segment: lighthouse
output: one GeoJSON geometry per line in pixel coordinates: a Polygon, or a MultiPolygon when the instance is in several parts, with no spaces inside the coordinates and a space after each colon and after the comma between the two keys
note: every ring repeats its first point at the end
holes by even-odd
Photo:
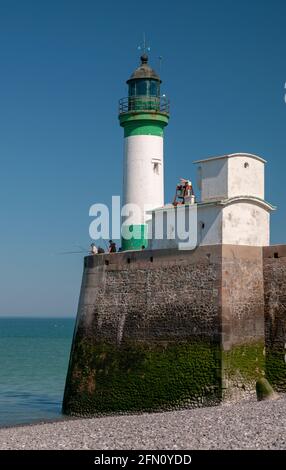
{"type": "Polygon", "coordinates": [[[147,221],[152,217],[146,212],[155,209],[164,205],[164,168],[163,147],[164,129],[169,119],[169,100],[160,93],[161,80],[158,74],[148,65],[148,57],[145,52],[141,57],[141,64],[133,73],[127,81],[128,89],[128,96],[119,100],[119,121],[124,130],[123,197],[123,206],[131,204],[128,216],[123,222],[122,239],[122,250],[137,250],[148,246],[147,233],[147,221]]]}

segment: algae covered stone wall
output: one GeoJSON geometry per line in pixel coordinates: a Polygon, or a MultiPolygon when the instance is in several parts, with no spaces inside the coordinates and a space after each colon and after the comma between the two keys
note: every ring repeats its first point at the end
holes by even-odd
{"type": "Polygon", "coordinates": [[[264,343],[264,297],[262,248],[258,247],[222,245],[222,358],[224,399],[239,399],[249,394],[255,394],[255,383],[264,373],[265,366],[264,343]]]}
{"type": "Polygon", "coordinates": [[[218,403],[220,398],[217,371],[219,367],[219,359],[217,347],[210,343],[185,341],[177,343],[173,342],[167,343],[157,342],[153,343],[124,341],[121,347],[105,343],[94,344],[92,338],[80,337],[77,341],[73,357],[74,361],[66,391],[64,409],[66,413],[77,415],[88,415],[105,413],[154,410],[168,410],[176,408],[218,403]]]}
{"type": "Polygon", "coordinates": [[[192,252],[153,252],[149,251],[90,257],[86,258],[77,322],[66,385],[63,408],[65,413],[83,415],[117,412],[167,409],[218,403],[221,399],[220,307],[220,293],[221,281],[220,268],[221,260],[219,247],[212,247],[208,251],[205,247],[192,252]]]}
{"type": "Polygon", "coordinates": [[[286,392],[286,245],[281,245],[264,248],[264,278],[265,300],[265,333],[266,355],[266,374],[267,378],[271,384],[277,391],[286,392]]]}
{"type": "Polygon", "coordinates": [[[260,247],[221,245],[199,247],[193,251],[160,250],[127,252],[86,257],[76,326],[65,390],[63,409],[65,413],[80,415],[133,411],[168,409],[214,404],[224,400],[236,400],[255,393],[255,382],[264,375],[266,359],[267,377],[278,390],[285,390],[285,330],[286,246],[285,256],[267,257],[260,247]],[[266,333],[266,357],[265,352],[264,310],[266,333]]]}
{"type": "Polygon", "coordinates": [[[236,345],[227,350],[222,350],[223,381],[222,385],[223,391],[223,399],[227,401],[235,401],[250,395],[255,395],[255,387],[257,380],[264,376],[265,372],[265,362],[264,341],[262,340],[256,342],[246,343],[240,345],[236,345]]]}

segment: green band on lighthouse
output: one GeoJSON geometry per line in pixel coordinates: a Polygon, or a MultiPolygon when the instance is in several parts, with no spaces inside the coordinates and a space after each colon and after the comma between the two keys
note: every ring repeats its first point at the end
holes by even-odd
{"type": "Polygon", "coordinates": [[[124,137],[127,137],[137,135],[151,135],[163,137],[164,128],[168,123],[169,118],[166,114],[155,112],[142,112],[138,113],[131,112],[119,115],[120,124],[124,129],[124,137]]]}
{"type": "Polygon", "coordinates": [[[140,250],[143,248],[147,248],[148,242],[147,234],[148,232],[148,228],[146,224],[139,225],[135,225],[125,226],[122,230],[122,251],[133,250],[140,250]],[[130,238],[131,233],[132,237],[130,238]]]}
{"type": "Polygon", "coordinates": [[[128,122],[124,127],[124,137],[126,137],[138,135],[150,135],[163,137],[164,131],[164,126],[158,123],[154,124],[149,121],[144,121],[140,122],[136,121],[134,122],[128,122]]]}

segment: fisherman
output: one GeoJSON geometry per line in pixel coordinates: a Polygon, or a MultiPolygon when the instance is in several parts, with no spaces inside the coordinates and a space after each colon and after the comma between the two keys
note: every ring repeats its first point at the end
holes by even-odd
{"type": "Polygon", "coordinates": [[[92,242],[90,246],[91,246],[90,253],[91,255],[95,255],[98,254],[98,250],[95,244],[93,243],[92,242]]]}
{"type": "Polygon", "coordinates": [[[101,247],[99,245],[98,250],[98,254],[104,254],[105,252],[105,250],[101,247]]]}
{"type": "Polygon", "coordinates": [[[111,240],[109,240],[109,253],[115,253],[117,251],[116,248],[116,243],[111,240]]]}

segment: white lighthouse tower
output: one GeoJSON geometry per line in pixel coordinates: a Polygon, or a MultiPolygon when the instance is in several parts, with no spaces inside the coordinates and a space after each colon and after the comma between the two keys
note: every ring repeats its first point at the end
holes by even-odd
{"type": "Polygon", "coordinates": [[[128,222],[124,228],[122,239],[122,250],[135,250],[148,245],[147,234],[147,222],[150,217],[143,208],[146,207],[150,210],[164,206],[164,176],[163,139],[164,127],[168,124],[169,116],[169,102],[164,96],[160,96],[160,89],[161,79],[148,64],[148,56],[144,53],[141,57],[141,65],[136,69],[127,82],[128,86],[128,97],[121,99],[119,103],[119,118],[120,124],[124,129],[124,164],[123,187],[123,205],[132,204],[136,206],[128,218],[128,222]]]}

